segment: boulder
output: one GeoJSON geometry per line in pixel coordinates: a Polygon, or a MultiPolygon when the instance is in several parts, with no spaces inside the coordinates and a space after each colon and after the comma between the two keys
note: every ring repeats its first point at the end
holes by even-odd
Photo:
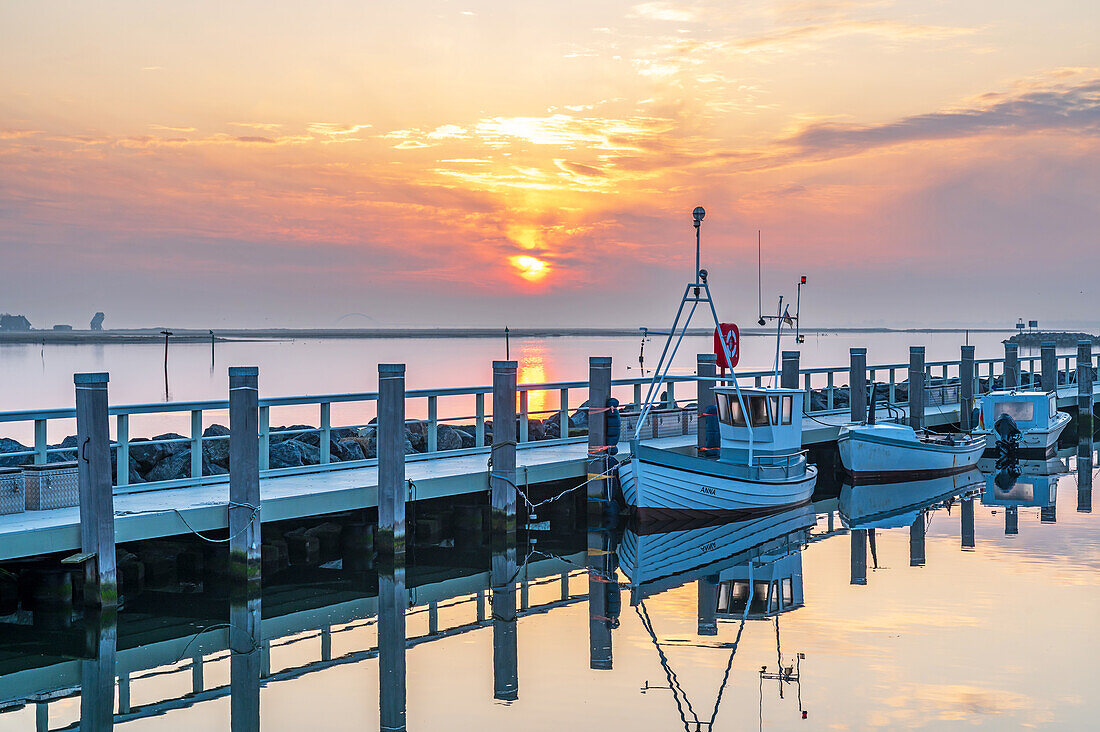
{"type": "Polygon", "coordinates": [[[32,463],[33,459],[33,455],[13,456],[4,456],[1,454],[22,451],[32,449],[23,445],[17,441],[9,438],[0,438],[0,467],[15,467],[32,463]]]}
{"type": "Polygon", "coordinates": [[[464,446],[459,430],[449,425],[438,425],[436,433],[437,437],[436,449],[440,451],[460,449],[464,446]]]}
{"type": "Polygon", "coordinates": [[[212,439],[204,440],[203,446],[204,462],[208,461],[212,464],[228,470],[229,464],[229,429],[221,425],[215,424],[206,428],[203,433],[204,437],[209,438],[220,437],[224,439],[212,439]]]}
{"type": "Polygon", "coordinates": [[[154,465],[144,477],[149,481],[164,481],[190,477],[190,468],[191,454],[189,449],[176,454],[168,456],[154,465]]]}
{"type": "Polygon", "coordinates": [[[296,440],[286,440],[271,445],[269,452],[269,466],[273,469],[277,468],[296,467],[307,465],[314,465],[320,463],[320,451],[316,446],[307,444],[296,440]]]}
{"type": "Polygon", "coordinates": [[[312,437],[315,445],[319,445],[319,435],[315,433],[302,433],[307,430],[315,430],[315,427],[308,425],[291,425],[276,427],[270,431],[270,442],[273,444],[290,440],[297,440],[302,441],[312,437]]]}
{"type": "Polygon", "coordinates": [[[152,469],[167,458],[178,454],[184,451],[190,452],[189,439],[177,433],[166,433],[152,437],[152,440],[178,440],[173,442],[156,444],[150,444],[150,440],[138,439],[131,440],[130,449],[130,454],[138,463],[142,471],[146,472],[152,469]]]}
{"type": "MultiPolygon", "coordinates": [[[[588,414],[586,409],[579,409],[570,415],[569,422],[571,428],[586,428],[588,425],[588,414]]],[[[580,405],[585,408],[589,406],[589,402],[587,400],[580,405]]]]}
{"type": "Polygon", "coordinates": [[[347,439],[342,439],[332,444],[331,454],[333,461],[348,461],[364,459],[365,456],[361,445],[357,438],[355,439],[349,438],[347,439]]]}

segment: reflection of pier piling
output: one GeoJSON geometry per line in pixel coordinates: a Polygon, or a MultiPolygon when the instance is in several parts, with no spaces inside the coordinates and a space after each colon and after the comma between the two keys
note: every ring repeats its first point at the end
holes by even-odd
{"type": "Polygon", "coordinates": [[[718,575],[702,577],[697,581],[698,605],[698,635],[705,636],[714,636],[718,634],[717,612],[718,575]]]}
{"type": "Polygon", "coordinates": [[[383,559],[378,569],[378,621],[380,728],[383,732],[403,732],[406,728],[406,658],[405,615],[407,600],[405,585],[405,567],[403,562],[383,559]]]}
{"type": "MultiPolygon", "coordinates": [[[[117,631],[115,610],[109,609],[102,612],[87,614],[86,621],[89,658],[81,662],[80,732],[108,732],[113,729],[114,717],[117,631]]],[[[39,707],[45,711],[46,704],[39,707]]]]}
{"type": "Polygon", "coordinates": [[[243,583],[234,578],[238,592],[231,602],[229,638],[230,649],[231,727],[232,732],[260,732],[260,687],[262,667],[261,602],[259,591],[242,596],[239,592],[243,583]]]}
{"type": "Polygon", "coordinates": [[[1005,508],[1005,535],[1008,536],[1018,535],[1019,531],[1018,522],[1018,507],[1015,505],[1010,505],[1005,508]]]}
{"type": "Polygon", "coordinates": [[[516,592],[517,560],[517,550],[514,540],[507,536],[498,535],[493,537],[494,544],[491,561],[491,599],[493,642],[494,698],[503,701],[513,701],[518,699],[518,654],[516,592]]]}
{"type": "Polygon", "coordinates": [[[1093,387],[1094,377],[1092,365],[1091,341],[1083,340],[1078,342],[1077,365],[1078,399],[1078,410],[1077,481],[1078,502],[1077,509],[1080,512],[1091,512],[1092,504],[1093,440],[1093,387]]]}
{"type": "Polygon", "coordinates": [[[910,566],[924,566],[926,562],[926,512],[920,511],[914,520],[910,528],[910,566]]]}
{"type": "Polygon", "coordinates": [[[850,584],[857,585],[866,585],[867,581],[867,529],[852,529],[851,534],[851,575],[850,584]]]}
{"type": "Polygon", "coordinates": [[[974,499],[972,498],[964,498],[961,502],[961,512],[960,516],[961,530],[961,547],[972,550],[975,546],[975,528],[974,499]]]}
{"type": "MultiPolygon", "coordinates": [[[[609,670],[613,667],[613,656],[610,611],[608,604],[609,594],[606,584],[615,580],[609,571],[610,553],[610,537],[607,531],[588,531],[588,567],[590,654],[590,669],[609,670]]],[[[616,584],[615,591],[619,592],[616,584]]]]}

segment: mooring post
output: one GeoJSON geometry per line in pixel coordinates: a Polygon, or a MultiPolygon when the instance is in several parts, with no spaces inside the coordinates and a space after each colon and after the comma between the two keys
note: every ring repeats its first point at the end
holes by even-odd
{"type": "Polygon", "coordinates": [[[92,612],[86,616],[86,638],[89,654],[81,663],[80,720],[79,729],[83,732],[100,732],[113,729],[114,725],[117,637],[116,612],[112,607],[100,612],[92,612]]]}
{"type": "Polygon", "coordinates": [[[965,549],[973,549],[975,546],[975,512],[974,499],[970,497],[962,499],[960,516],[961,524],[961,546],[965,549]]]}
{"type": "Polygon", "coordinates": [[[910,527],[910,566],[924,566],[926,562],[926,515],[924,511],[920,511],[916,517],[910,527]]]}
{"type": "Polygon", "coordinates": [[[1020,385],[1020,373],[1018,353],[1018,344],[1005,342],[1004,346],[1005,358],[1002,388],[1006,390],[1017,389],[1020,385]]]}
{"type": "Polygon", "coordinates": [[[867,389],[866,348],[850,348],[850,369],[849,378],[850,414],[852,422],[864,422],[867,418],[867,389]]]}
{"type": "Polygon", "coordinates": [[[607,439],[607,402],[611,395],[611,375],[612,359],[608,357],[590,357],[589,362],[590,366],[588,428],[587,492],[589,509],[589,514],[602,513],[604,506],[610,499],[610,481],[601,476],[608,471],[610,446],[606,445],[607,439]]]}
{"type": "Polygon", "coordinates": [[[1053,342],[1043,342],[1040,347],[1041,365],[1041,387],[1043,391],[1048,392],[1056,390],[1058,382],[1058,374],[1056,350],[1056,344],[1053,342]]]}
{"type": "Polygon", "coordinates": [[[1018,535],[1019,531],[1018,524],[1018,508],[1015,504],[1005,507],[1005,528],[1004,532],[1006,536],[1018,535]]]}
{"type": "Polygon", "coordinates": [[[708,408],[715,405],[714,387],[716,383],[713,379],[717,376],[717,357],[714,353],[697,354],[697,374],[700,379],[697,383],[697,448],[702,451],[707,445],[707,425],[708,421],[705,415],[708,408]]]}
{"type": "Polygon", "coordinates": [[[378,581],[378,629],[380,728],[383,732],[403,732],[406,728],[406,639],[405,616],[408,596],[405,589],[405,567],[403,562],[387,557],[379,564],[378,581]]]}
{"type": "Polygon", "coordinates": [[[85,602],[92,606],[114,608],[118,605],[111,463],[108,412],[108,373],[79,373],[74,375],[77,426],[79,506],[82,553],[95,555],[85,561],[85,602]]]}
{"type": "Polygon", "coordinates": [[[258,583],[249,582],[238,577],[234,583],[235,592],[231,593],[229,640],[231,654],[230,661],[231,732],[260,732],[260,685],[262,673],[262,657],[261,600],[258,583]]]}
{"type": "MultiPolygon", "coordinates": [[[[782,355],[780,383],[781,388],[798,389],[798,385],[800,368],[800,351],[783,351],[782,355]]],[[[807,411],[810,406],[807,403],[807,411]]]]}
{"type": "Polygon", "coordinates": [[[378,364],[378,386],[377,444],[378,466],[379,529],[376,533],[376,549],[381,554],[391,556],[403,556],[405,552],[405,515],[406,511],[405,458],[404,448],[405,434],[405,364],[378,364]]]}
{"type": "Polygon", "coordinates": [[[261,552],[258,417],[258,367],[230,367],[229,372],[229,417],[230,425],[229,448],[229,487],[230,575],[234,589],[249,591],[240,583],[259,583],[261,572],[261,552]]]}
{"type": "MultiPolygon", "coordinates": [[[[588,574],[588,597],[590,644],[590,668],[594,670],[611,670],[613,666],[612,632],[610,616],[612,612],[608,605],[608,583],[616,581],[609,567],[611,543],[609,532],[601,530],[589,530],[588,535],[588,550],[587,554],[588,574]]],[[[617,583],[614,589],[618,591],[617,583]]]]}
{"type": "Polygon", "coordinates": [[[717,611],[717,598],[719,577],[715,574],[698,579],[697,584],[697,599],[698,621],[697,634],[701,636],[714,636],[718,634],[717,611]]]}
{"type": "Polygon", "coordinates": [[[908,379],[909,423],[912,428],[919,431],[923,428],[925,412],[925,348],[921,346],[910,346],[910,361],[908,373],[908,379]]]}
{"type": "Polygon", "coordinates": [[[513,532],[507,532],[503,535],[494,536],[494,545],[491,557],[490,587],[493,630],[494,698],[503,701],[515,701],[518,697],[518,654],[516,592],[517,549],[513,532]]]}
{"type": "Polygon", "coordinates": [[[960,408],[960,429],[964,432],[969,432],[975,427],[973,420],[975,349],[974,345],[962,345],[961,350],[959,400],[960,408]]]}
{"type": "Polygon", "coordinates": [[[491,451],[492,468],[490,474],[491,504],[491,529],[494,534],[505,533],[513,536],[516,530],[517,498],[516,475],[516,449],[517,361],[493,361],[493,441],[491,451]]]}
{"type": "Polygon", "coordinates": [[[850,585],[867,585],[867,529],[852,529],[851,534],[851,572],[850,585]]]}

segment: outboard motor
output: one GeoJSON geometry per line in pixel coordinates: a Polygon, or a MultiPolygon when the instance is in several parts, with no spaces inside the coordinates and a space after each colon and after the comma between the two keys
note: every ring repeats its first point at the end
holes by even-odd
{"type": "Polygon", "coordinates": [[[716,405],[711,405],[707,407],[702,416],[703,424],[704,443],[703,450],[704,456],[717,456],[720,450],[721,440],[718,412],[716,405]]]}
{"type": "Polygon", "coordinates": [[[993,427],[993,431],[997,436],[997,445],[1001,458],[1008,460],[1014,459],[1021,437],[1021,433],[1016,424],[1015,420],[1007,413],[1002,413],[996,420],[993,427]]]}

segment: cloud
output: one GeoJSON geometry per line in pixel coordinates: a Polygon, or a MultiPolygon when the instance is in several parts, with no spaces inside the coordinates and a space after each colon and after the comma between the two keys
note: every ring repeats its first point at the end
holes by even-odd
{"type": "Polygon", "coordinates": [[[657,1],[643,3],[633,6],[627,16],[649,20],[671,22],[695,22],[699,19],[696,10],[677,6],[671,3],[657,1]]]}
{"type": "Polygon", "coordinates": [[[1022,91],[982,95],[979,104],[936,112],[910,116],[891,122],[873,125],[831,122],[812,124],[781,142],[808,152],[831,155],[861,152],[880,147],[912,142],[968,137],[991,133],[1013,134],[1065,130],[1100,132],[1100,76],[1093,76],[1073,85],[1056,84],[1043,86],[1028,86],[1022,91]]]}
{"type": "Polygon", "coordinates": [[[316,134],[337,137],[351,135],[359,131],[371,128],[372,124],[366,124],[344,125],[336,123],[324,122],[315,122],[307,125],[307,131],[316,134]]]}

